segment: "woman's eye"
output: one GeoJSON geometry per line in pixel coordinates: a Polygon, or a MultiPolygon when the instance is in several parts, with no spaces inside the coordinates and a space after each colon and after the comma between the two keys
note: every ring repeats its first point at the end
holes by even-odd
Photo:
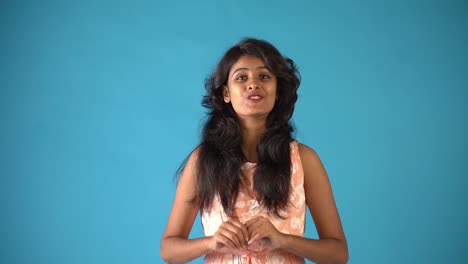
{"type": "Polygon", "coordinates": [[[237,77],[236,80],[247,80],[247,76],[245,75],[241,75],[237,77]]]}
{"type": "Polygon", "coordinates": [[[263,74],[259,76],[261,80],[265,80],[270,79],[270,76],[265,74],[263,74]]]}

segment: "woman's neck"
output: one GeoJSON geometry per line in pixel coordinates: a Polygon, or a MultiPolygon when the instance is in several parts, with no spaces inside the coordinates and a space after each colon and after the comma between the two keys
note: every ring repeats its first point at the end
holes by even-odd
{"type": "Polygon", "coordinates": [[[260,139],[265,131],[266,123],[266,119],[259,119],[251,118],[249,119],[245,119],[240,121],[241,128],[242,134],[242,148],[244,155],[248,162],[258,163],[258,160],[256,147],[260,139]]]}

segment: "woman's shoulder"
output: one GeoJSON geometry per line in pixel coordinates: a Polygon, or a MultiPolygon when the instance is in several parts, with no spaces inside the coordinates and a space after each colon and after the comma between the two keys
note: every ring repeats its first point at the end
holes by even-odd
{"type": "Polygon", "coordinates": [[[291,145],[296,146],[300,153],[304,153],[311,152],[316,153],[314,149],[311,147],[295,139],[294,139],[291,144],[291,145]]]}
{"type": "Polygon", "coordinates": [[[197,146],[188,154],[181,164],[177,170],[178,182],[183,179],[188,177],[189,178],[193,179],[197,169],[198,163],[198,159],[200,150],[200,146],[197,146]],[[192,175],[190,177],[186,176],[188,175],[192,175]]]}
{"type": "Polygon", "coordinates": [[[299,155],[303,163],[310,163],[314,164],[321,163],[320,158],[316,151],[311,147],[298,141],[294,141],[294,143],[295,145],[296,143],[299,154],[299,155]]]}
{"type": "Polygon", "coordinates": [[[186,158],[186,163],[189,163],[196,164],[197,160],[198,160],[199,154],[201,147],[201,145],[198,145],[190,152],[186,158]]]}
{"type": "MultiPolygon", "coordinates": [[[[319,189],[321,188],[316,186],[325,186],[329,183],[328,177],[323,164],[319,156],[316,151],[312,148],[304,144],[298,143],[298,150],[302,163],[304,174],[304,186],[314,186],[319,189]]],[[[311,190],[305,192],[316,192],[311,190]]]]}

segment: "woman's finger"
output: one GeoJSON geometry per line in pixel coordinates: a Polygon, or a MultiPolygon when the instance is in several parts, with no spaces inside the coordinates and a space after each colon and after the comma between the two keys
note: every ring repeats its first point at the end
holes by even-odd
{"type": "Polygon", "coordinates": [[[234,220],[232,221],[228,221],[237,228],[236,232],[238,236],[238,237],[243,244],[246,245],[249,238],[249,234],[247,229],[245,225],[238,221],[234,220]]]}
{"type": "Polygon", "coordinates": [[[221,233],[220,233],[216,235],[216,242],[221,244],[230,248],[236,248],[235,244],[227,237],[221,233]]]}
{"type": "Polygon", "coordinates": [[[249,240],[248,244],[250,244],[256,241],[257,240],[261,239],[265,237],[269,237],[270,233],[270,228],[267,226],[261,226],[252,231],[251,237],[249,240]]]}
{"type": "Polygon", "coordinates": [[[228,223],[223,223],[225,224],[221,225],[218,231],[225,237],[229,239],[235,246],[235,248],[239,248],[243,246],[243,243],[239,240],[236,229],[234,226],[228,223]]]}
{"type": "Polygon", "coordinates": [[[262,226],[266,224],[263,218],[255,218],[253,219],[252,219],[247,222],[246,221],[246,226],[249,236],[249,238],[251,238],[254,235],[253,232],[262,226]]]}

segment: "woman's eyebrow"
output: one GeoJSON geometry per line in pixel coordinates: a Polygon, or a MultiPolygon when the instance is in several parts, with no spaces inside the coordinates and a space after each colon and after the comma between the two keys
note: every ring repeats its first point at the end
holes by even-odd
{"type": "MultiPolygon", "coordinates": [[[[241,67],[239,68],[238,68],[232,72],[234,73],[230,74],[232,75],[230,76],[235,75],[233,74],[240,70],[250,70],[250,69],[245,67],[241,67]]],[[[255,69],[267,69],[267,70],[269,69],[265,66],[260,66],[255,69]]]]}

